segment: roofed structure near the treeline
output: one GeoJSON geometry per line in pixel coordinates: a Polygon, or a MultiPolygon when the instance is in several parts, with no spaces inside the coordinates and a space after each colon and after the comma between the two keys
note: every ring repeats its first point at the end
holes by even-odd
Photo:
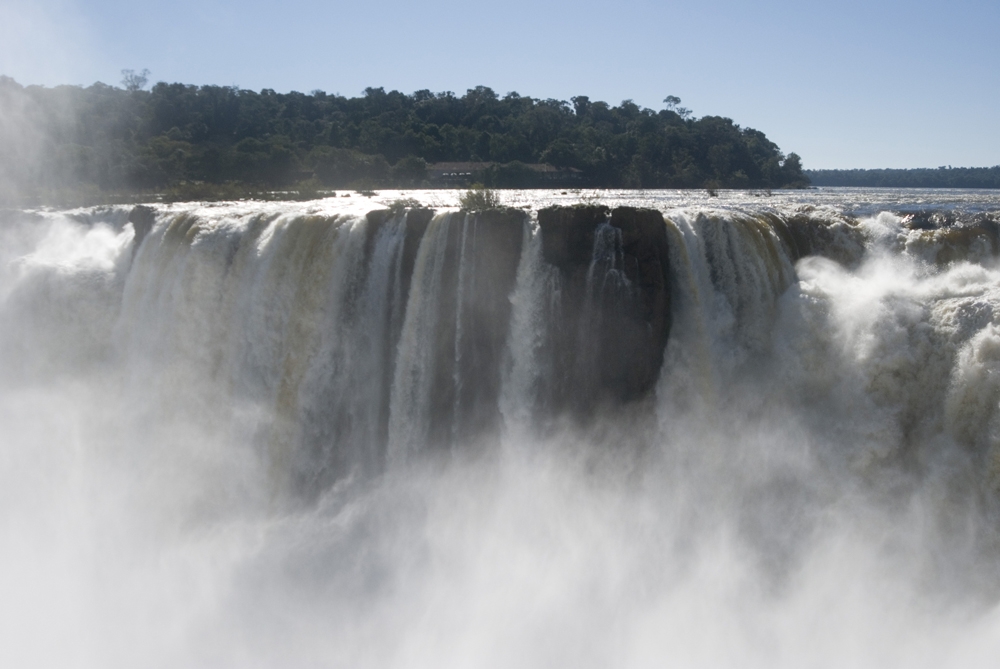
{"type": "Polygon", "coordinates": [[[512,169],[515,165],[519,169],[529,173],[532,177],[531,181],[546,182],[560,182],[577,181],[582,178],[582,171],[575,168],[562,168],[547,164],[509,163],[505,165],[494,162],[442,162],[428,165],[426,174],[431,183],[437,185],[465,186],[477,182],[487,181],[487,173],[492,170],[512,169]]]}

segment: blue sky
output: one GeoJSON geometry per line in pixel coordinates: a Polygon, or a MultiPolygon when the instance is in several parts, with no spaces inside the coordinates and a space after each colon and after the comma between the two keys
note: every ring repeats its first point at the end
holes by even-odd
{"type": "Polygon", "coordinates": [[[151,80],[307,91],[318,89],[356,96],[369,86],[402,90],[464,91],[478,84],[535,97],[566,99],[578,94],[617,103],[625,98],[659,110],[666,95],[676,95],[698,116],[715,113],[763,131],[786,152],[798,152],[807,168],[979,166],[1000,165],[1000,3],[996,0],[825,2],[765,0],[756,3],[721,0],[671,2],[644,0],[515,0],[502,4],[449,0],[418,3],[389,0],[358,2],[191,0],[128,2],[121,0],[0,0],[0,72],[27,85],[119,83],[121,68],[151,69],[151,80]]]}

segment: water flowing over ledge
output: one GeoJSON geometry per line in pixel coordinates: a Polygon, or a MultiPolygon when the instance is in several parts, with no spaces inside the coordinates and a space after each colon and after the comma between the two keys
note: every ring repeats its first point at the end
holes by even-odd
{"type": "MultiPolygon", "coordinates": [[[[414,657],[453,665],[566,662],[639,666],[654,657],[690,657],[709,664],[735,653],[758,662],[839,664],[799,641],[809,634],[833,646],[871,621],[879,631],[861,644],[861,663],[932,656],[940,666],[997,644],[988,613],[999,595],[997,512],[1000,471],[999,203],[989,195],[851,191],[813,195],[731,196],[607,193],[603,201],[558,192],[507,194],[511,208],[463,213],[441,192],[416,193],[421,206],[389,207],[395,195],[293,204],[232,203],[3,214],[0,224],[0,398],[8,507],[0,532],[8,572],[25,574],[26,587],[3,577],[13,601],[30,602],[41,588],[57,604],[33,608],[17,625],[31,631],[49,616],[87,665],[153,664],[143,648],[159,647],[171,661],[276,664],[283,653],[353,665],[409,665],[414,657]],[[823,611],[821,602],[847,580],[859,584],[856,598],[823,611]],[[704,645],[675,630],[699,605],[704,645]],[[798,628],[802,610],[831,627],[819,632],[798,628]],[[117,650],[113,636],[125,628],[142,642],[117,650]],[[146,622],[126,619],[130,605],[142,609],[146,622]]],[[[26,641],[10,645],[30,655],[39,648],[26,641]]]]}

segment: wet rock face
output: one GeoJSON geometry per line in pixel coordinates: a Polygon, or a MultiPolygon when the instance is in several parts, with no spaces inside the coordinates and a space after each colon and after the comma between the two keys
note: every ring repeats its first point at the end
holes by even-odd
{"type": "Polygon", "coordinates": [[[133,248],[133,254],[137,251],[143,240],[151,230],[155,222],[155,210],[150,207],[143,205],[137,205],[129,213],[128,220],[133,226],[135,233],[133,248]]]}
{"type": "Polygon", "coordinates": [[[543,259],[548,263],[555,266],[567,277],[581,272],[585,273],[591,262],[596,228],[610,218],[610,208],[603,206],[584,206],[562,207],[557,206],[539,210],[538,217],[543,237],[543,259]]]}
{"type": "Polygon", "coordinates": [[[632,305],[627,314],[628,319],[617,343],[622,356],[622,377],[619,390],[630,400],[652,391],[658,379],[671,324],[671,310],[669,276],[669,253],[666,225],[660,211],[622,207],[613,210],[610,225],[621,230],[625,273],[633,287],[632,305]]]}
{"type": "Polygon", "coordinates": [[[655,389],[671,325],[670,308],[668,238],[664,220],[660,211],[622,207],[612,210],[602,206],[550,207],[539,212],[544,260],[558,270],[560,282],[559,315],[551,321],[549,338],[552,379],[549,391],[552,408],[585,416],[601,405],[630,403],[648,396],[655,389]]]}

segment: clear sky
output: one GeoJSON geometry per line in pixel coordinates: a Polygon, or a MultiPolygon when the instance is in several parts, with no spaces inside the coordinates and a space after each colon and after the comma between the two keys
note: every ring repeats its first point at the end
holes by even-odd
{"type": "Polygon", "coordinates": [[[625,99],[659,110],[666,95],[676,95],[697,115],[722,115],[766,133],[786,152],[799,152],[806,168],[988,166],[1000,163],[1000,0],[849,0],[817,2],[806,0],[682,0],[511,0],[503,4],[460,0],[346,2],[233,0],[0,0],[0,72],[24,84],[119,84],[121,69],[151,70],[151,80],[310,92],[317,89],[354,96],[371,86],[410,92],[420,89],[461,93],[477,84],[533,97],[566,99],[579,94],[616,104],[625,99]]]}

